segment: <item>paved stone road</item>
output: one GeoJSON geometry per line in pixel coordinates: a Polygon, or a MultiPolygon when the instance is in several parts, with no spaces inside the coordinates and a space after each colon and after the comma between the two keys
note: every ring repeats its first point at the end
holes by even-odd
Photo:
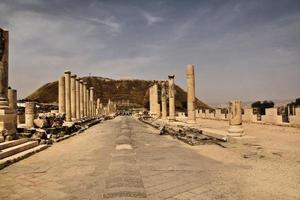
{"type": "Polygon", "coordinates": [[[189,146],[167,136],[159,136],[156,130],[130,117],[117,117],[116,119],[97,125],[78,135],[54,145],[50,148],[0,171],[0,199],[8,200],[12,199],[33,200],[37,199],[54,200],[66,199],[71,200],[98,199],[147,199],[151,200],[162,199],[270,199],[275,199],[258,191],[251,191],[251,184],[240,174],[245,174],[245,177],[252,176],[248,166],[219,162],[203,156],[189,146]]]}

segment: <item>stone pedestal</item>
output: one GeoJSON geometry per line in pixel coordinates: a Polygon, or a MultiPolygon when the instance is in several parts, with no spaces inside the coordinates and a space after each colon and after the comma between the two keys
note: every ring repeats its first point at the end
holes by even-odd
{"type": "Polygon", "coordinates": [[[76,76],[77,75],[73,74],[71,76],[71,117],[72,121],[75,121],[76,119],[76,76]]]}
{"type": "Polygon", "coordinates": [[[187,66],[186,74],[187,76],[187,103],[188,123],[194,123],[196,122],[195,107],[195,82],[194,69],[194,65],[190,65],[192,64],[188,65],[187,66]]]}
{"type": "Polygon", "coordinates": [[[61,77],[60,77],[58,85],[58,99],[59,109],[59,113],[64,114],[65,112],[65,77],[63,76],[61,77]]]}
{"type": "Polygon", "coordinates": [[[161,116],[163,120],[166,120],[167,118],[167,98],[166,89],[165,82],[163,82],[161,88],[162,86],[161,91],[161,98],[162,110],[161,114],[162,114],[161,116]]]}
{"type": "Polygon", "coordinates": [[[36,115],[35,110],[35,103],[33,102],[26,102],[25,105],[25,120],[26,128],[29,129],[34,128],[34,125],[35,113],[36,115]]]}
{"type": "Polygon", "coordinates": [[[65,74],[65,99],[66,115],[66,122],[70,122],[71,120],[71,80],[69,79],[71,79],[70,75],[71,77],[71,73],[70,71],[66,71],[65,74]]]}
{"type": "Polygon", "coordinates": [[[174,81],[175,79],[175,75],[170,75],[168,76],[169,80],[169,119],[170,121],[174,121],[175,119],[175,92],[176,94],[174,81]]]}
{"type": "Polygon", "coordinates": [[[229,102],[229,123],[228,136],[235,137],[239,137],[244,135],[244,131],[242,127],[242,118],[241,105],[241,101],[237,100],[235,100],[229,102]]]}

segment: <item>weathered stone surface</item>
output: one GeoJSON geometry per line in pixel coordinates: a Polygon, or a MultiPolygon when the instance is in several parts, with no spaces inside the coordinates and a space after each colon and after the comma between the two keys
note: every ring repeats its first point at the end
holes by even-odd
{"type": "Polygon", "coordinates": [[[71,79],[70,75],[71,77],[71,72],[69,71],[65,71],[65,100],[66,119],[66,122],[70,122],[71,120],[71,79]]]}
{"type": "Polygon", "coordinates": [[[171,120],[171,121],[175,120],[175,94],[176,90],[175,92],[175,87],[174,83],[175,75],[170,75],[168,76],[169,80],[169,93],[168,91],[169,99],[169,120],[171,120]]]}
{"type": "Polygon", "coordinates": [[[234,100],[229,102],[229,125],[228,134],[233,137],[238,136],[242,136],[244,135],[244,131],[242,127],[242,116],[241,105],[241,101],[238,100],[234,100]]]}
{"type": "Polygon", "coordinates": [[[195,82],[194,65],[188,65],[187,68],[186,72],[187,80],[187,107],[188,119],[188,123],[194,123],[196,122],[195,107],[195,82]]]}

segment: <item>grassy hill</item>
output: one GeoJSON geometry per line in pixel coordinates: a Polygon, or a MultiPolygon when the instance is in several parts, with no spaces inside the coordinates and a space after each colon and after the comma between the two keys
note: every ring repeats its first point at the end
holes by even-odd
{"type": "MultiPolygon", "coordinates": [[[[131,104],[141,107],[149,107],[149,96],[148,89],[155,81],[139,80],[115,80],[106,78],[98,77],[83,77],[82,79],[87,82],[87,87],[95,87],[95,96],[101,99],[104,104],[110,99],[115,102],[125,100],[129,100],[131,104]]],[[[26,100],[31,101],[36,101],[42,103],[57,103],[58,99],[58,81],[48,83],[39,88],[30,95],[24,99],[26,100]]],[[[176,108],[179,110],[186,110],[186,93],[183,89],[176,85],[175,87],[176,91],[176,108]]],[[[198,99],[196,101],[196,108],[204,109],[210,107],[198,99]]]]}

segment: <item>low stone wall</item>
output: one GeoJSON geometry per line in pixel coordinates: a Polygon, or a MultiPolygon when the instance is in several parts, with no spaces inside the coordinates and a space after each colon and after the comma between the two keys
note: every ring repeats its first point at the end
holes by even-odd
{"type": "MultiPolygon", "coordinates": [[[[295,115],[292,115],[288,116],[289,120],[289,122],[283,122],[283,117],[282,115],[278,115],[277,108],[272,108],[266,109],[266,114],[259,117],[258,115],[254,113],[252,108],[247,108],[249,109],[244,109],[244,114],[243,112],[242,118],[243,122],[254,123],[270,124],[275,125],[284,125],[289,126],[300,127],[300,108],[296,108],[295,115]]],[[[196,117],[199,118],[207,119],[220,120],[228,120],[228,114],[224,113],[222,113],[221,109],[210,110],[206,109],[207,110],[196,110],[196,117]]]]}

